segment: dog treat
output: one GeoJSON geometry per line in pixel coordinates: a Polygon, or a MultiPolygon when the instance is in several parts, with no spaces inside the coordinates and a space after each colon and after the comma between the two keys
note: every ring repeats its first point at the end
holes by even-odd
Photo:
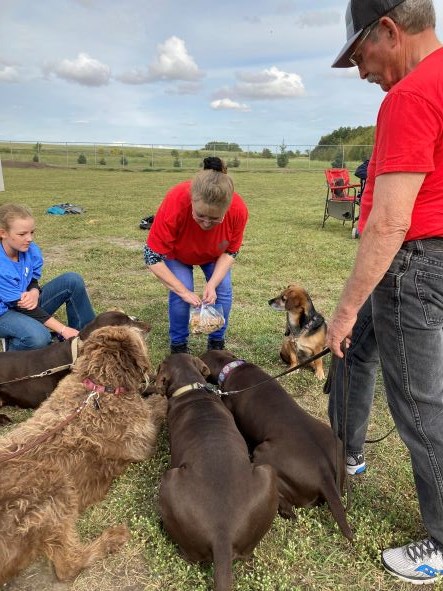
{"type": "Polygon", "coordinates": [[[223,315],[214,307],[210,305],[202,305],[204,306],[192,308],[190,315],[190,330],[192,334],[211,334],[223,326],[225,322],[223,315]]]}

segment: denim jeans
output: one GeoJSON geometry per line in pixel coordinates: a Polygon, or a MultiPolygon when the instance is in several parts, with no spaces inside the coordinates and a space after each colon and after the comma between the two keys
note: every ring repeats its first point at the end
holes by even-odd
{"type": "MultiPolygon", "coordinates": [[[[52,315],[66,302],[66,309],[68,325],[79,330],[96,317],[90,302],[83,279],[78,273],[69,272],[61,275],[45,284],[42,288],[39,300],[39,306],[45,310],[48,314],[52,315]]],[[[0,337],[7,338],[7,350],[20,350],[40,348],[51,344],[51,331],[40,322],[26,315],[14,310],[9,310],[0,317],[0,337]]]]}
{"type": "MultiPolygon", "coordinates": [[[[379,360],[378,350],[373,323],[371,298],[368,298],[358,313],[357,320],[352,332],[351,344],[346,353],[347,373],[347,413],[345,438],[347,453],[363,453],[364,447],[374,395],[376,377],[379,360]]],[[[331,373],[330,380],[328,413],[332,427],[336,420],[338,435],[343,441],[343,411],[344,359],[335,357],[333,361],[334,367],[329,369],[331,373]]]]}
{"type": "MultiPolygon", "coordinates": [[[[175,293],[170,290],[168,303],[169,325],[169,334],[171,344],[179,344],[188,342],[189,332],[189,327],[190,305],[175,293]]],[[[223,338],[228,325],[228,321],[232,303],[232,292],[231,273],[230,269],[216,289],[217,303],[222,305],[225,321],[224,326],[215,332],[209,335],[210,339],[218,340],[223,338]]],[[[193,266],[184,264],[177,260],[170,259],[166,259],[165,263],[172,273],[190,290],[194,291],[193,266]]],[[[211,278],[216,263],[208,263],[200,266],[204,274],[207,281],[211,278]]]]}
{"type": "Polygon", "coordinates": [[[373,319],[389,406],[400,436],[409,450],[422,518],[428,533],[443,544],[443,239],[428,239],[406,242],[399,251],[386,274],[373,293],[373,319]]]}

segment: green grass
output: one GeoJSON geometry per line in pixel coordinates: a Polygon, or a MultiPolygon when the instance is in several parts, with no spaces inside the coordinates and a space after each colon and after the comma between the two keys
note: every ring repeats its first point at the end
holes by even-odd
{"type": "MultiPolygon", "coordinates": [[[[119,171],[54,169],[4,169],[6,191],[0,195],[0,202],[13,201],[31,205],[37,220],[37,241],[45,253],[45,280],[69,269],[83,274],[98,312],[117,305],[151,323],[150,350],[154,367],[168,353],[166,291],[143,267],[142,248],[146,233],[137,227],[141,218],[155,211],[168,187],[185,178],[184,173],[127,173],[119,171]],[[70,202],[86,207],[86,213],[78,216],[48,216],[44,210],[57,202],[70,202]]],[[[233,271],[235,298],[228,337],[229,348],[274,374],[283,370],[278,354],[285,323],[284,315],[271,310],[266,301],[291,282],[299,282],[309,291],[317,309],[329,318],[351,267],[357,244],[351,237],[350,227],[330,218],[323,230],[321,226],[326,188],[322,173],[271,174],[267,173],[242,174],[232,173],[236,188],[247,203],[251,214],[243,245],[233,271]]],[[[235,591],[406,590],[410,585],[399,583],[381,570],[379,550],[387,545],[404,543],[423,535],[408,456],[396,433],[381,443],[367,446],[367,474],[352,479],[352,505],[348,518],[356,538],[351,546],[341,535],[326,506],[297,511],[297,519],[290,522],[276,517],[272,528],[259,545],[251,561],[234,563],[235,591]]],[[[166,431],[161,432],[157,453],[151,461],[133,466],[116,482],[105,500],[85,513],[79,525],[82,535],[90,539],[107,525],[127,521],[133,534],[132,542],[119,554],[82,573],[71,587],[75,591],[122,590],[203,591],[211,587],[212,565],[189,565],[178,556],[177,549],[160,528],[157,500],[159,480],[169,461],[166,431]]],[[[283,378],[282,383],[304,408],[321,419],[327,420],[327,399],[312,373],[303,371],[283,378]]],[[[392,425],[379,378],[369,433],[370,439],[386,433],[392,425]]],[[[195,355],[205,350],[205,337],[196,334],[190,342],[195,355]]],[[[29,411],[7,411],[18,421],[25,419],[29,411]]],[[[203,281],[197,269],[197,289],[202,289],[203,281]]],[[[433,589],[443,589],[439,582],[433,589]]]]}

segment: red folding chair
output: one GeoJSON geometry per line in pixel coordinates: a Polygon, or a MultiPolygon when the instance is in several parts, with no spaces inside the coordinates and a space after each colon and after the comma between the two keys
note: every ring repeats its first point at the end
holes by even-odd
{"type": "Polygon", "coordinates": [[[324,213],[322,227],[324,227],[326,220],[330,217],[343,221],[343,226],[347,221],[351,221],[351,230],[358,218],[359,195],[359,191],[361,187],[360,183],[352,184],[350,180],[349,171],[344,168],[333,168],[324,170],[326,178],[327,189],[324,213]]]}

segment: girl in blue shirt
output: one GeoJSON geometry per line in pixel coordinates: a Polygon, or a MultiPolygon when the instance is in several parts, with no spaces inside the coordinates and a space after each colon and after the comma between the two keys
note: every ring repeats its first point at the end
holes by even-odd
{"type": "Polygon", "coordinates": [[[82,277],[76,273],[64,273],[41,287],[39,283],[42,274],[43,258],[39,247],[34,243],[35,221],[30,210],[23,206],[12,204],[0,205],[0,337],[6,339],[8,350],[36,349],[51,344],[51,332],[57,333],[64,339],[76,336],[80,330],[95,317],[82,277]],[[67,325],[56,319],[52,314],[66,303],[67,325]]]}

